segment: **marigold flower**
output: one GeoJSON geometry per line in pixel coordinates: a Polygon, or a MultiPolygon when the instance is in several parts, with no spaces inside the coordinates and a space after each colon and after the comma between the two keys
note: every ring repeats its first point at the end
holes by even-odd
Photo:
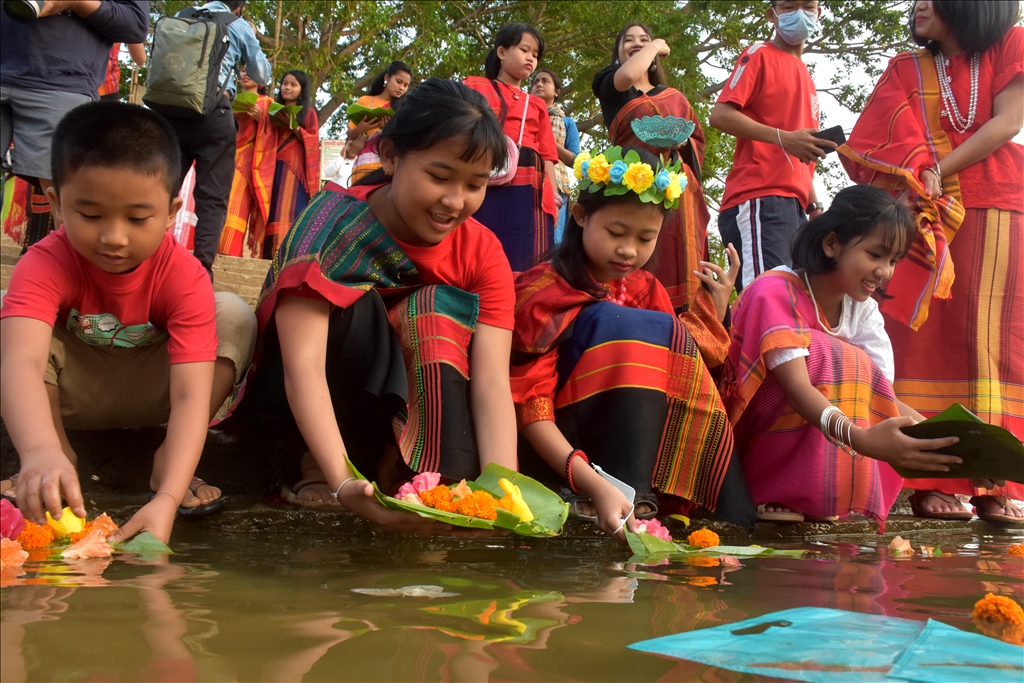
{"type": "Polygon", "coordinates": [[[420,497],[424,505],[435,509],[447,512],[453,512],[455,506],[451,498],[451,491],[447,486],[439,485],[420,493],[420,497]]]}
{"type": "Polygon", "coordinates": [[[573,167],[574,169],[574,174],[577,179],[582,179],[583,175],[585,172],[582,167],[585,162],[590,160],[591,156],[589,152],[582,152],[576,156],[573,167]]]}
{"type": "Polygon", "coordinates": [[[18,567],[22,566],[28,557],[28,552],[24,551],[19,543],[15,540],[4,538],[0,540],[0,569],[5,569],[11,567],[18,567]]]}
{"type": "Polygon", "coordinates": [[[610,182],[610,166],[602,153],[591,159],[587,172],[589,178],[593,183],[606,184],[610,182]]]}
{"type": "Polygon", "coordinates": [[[630,164],[628,169],[625,173],[623,179],[623,184],[632,191],[639,194],[647,190],[654,182],[654,175],[653,170],[649,164],[641,162],[635,162],[630,164]]]}
{"type": "Polygon", "coordinates": [[[974,621],[975,626],[985,635],[1013,645],[1024,646],[1024,624],[1015,624],[997,623],[975,618],[974,621]]]}
{"type": "Polygon", "coordinates": [[[686,563],[692,566],[709,567],[718,567],[721,563],[719,558],[699,556],[697,557],[690,557],[686,559],[686,563]]]}
{"type": "Polygon", "coordinates": [[[681,196],[684,186],[683,181],[685,177],[675,173],[670,173],[670,181],[665,190],[665,199],[671,202],[676,200],[681,196]]]}
{"type": "Polygon", "coordinates": [[[1008,550],[1008,555],[1018,557],[1024,557],[1024,543],[1020,544],[1015,544],[1010,546],[1008,550]]]}
{"type": "Polygon", "coordinates": [[[495,498],[485,491],[479,490],[471,492],[468,496],[460,498],[455,505],[455,512],[469,516],[493,521],[497,519],[497,514],[495,508],[495,498]]]}
{"type": "Polygon", "coordinates": [[[39,525],[27,519],[24,528],[16,539],[24,550],[33,550],[45,547],[54,541],[54,534],[52,529],[47,525],[39,525]]]}
{"type": "Polygon", "coordinates": [[[1011,598],[988,593],[985,597],[976,603],[973,610],[973,617],[977,619],[1009,624],[1024,624],[1024,609],[1011,598]]]}
{"type": "Polygon", "coordinates": [[[720,540],[718,535],[714,532],[706,529],[700,529],[691,533],[688,537],[687,541],[690,546],[703,549],[719,545],[720,540]]]}
{"type": "Polygon", "coordinates": [[[717,585],[718,583],[717,578],[706,576],[693,576],[685,578],[686,583],[690,585],[701,586],[708,586],[717,585]]]}

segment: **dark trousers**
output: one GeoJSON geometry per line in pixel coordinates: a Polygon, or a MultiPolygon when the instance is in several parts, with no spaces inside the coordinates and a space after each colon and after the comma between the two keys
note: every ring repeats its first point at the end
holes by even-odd
{"type": "Polygon", "coordinates": [[[193,192],[197,222],[194,232],[194,255],[212,275],[212,265],[218,250],[221,233],[226,221],[229,199],[234,173],[234,163],[236,147],[236,123],[228,100],[225,96],[211,114],[202,119],[167,118],[177,136],[181,152],[181,183],[194,161],[196,166],[195,188],[193,192]]]}

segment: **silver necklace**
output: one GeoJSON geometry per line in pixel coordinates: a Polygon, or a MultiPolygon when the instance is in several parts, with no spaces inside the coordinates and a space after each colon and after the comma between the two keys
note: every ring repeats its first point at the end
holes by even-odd
{"type": "MultiPolygon", "coordinates": [[[[803,277],[812,301],[818,323],[824,332],[834,337],[839,337],[839,333],[833,331],[827,321],[822,319],[820,309],[817,303],[806,272],[805,270],[803,277]]],[[[841,329],[843,324],[843,320],[846,314],[845,295],[841,305],[841,314],[839,323],[836,329],[841,329]]]]}
{"type": "Polygon", "coordinates": [[[941,94],[943,102],[943,109],[941,116],[948,118],[952,127],[958,132],[963,134],[974,124],[977,108],[979,80],[980,54],[976,54],[971,57],[970,64],[971,89],[968,115],[966,119],[961,113],[957,105],[951,86],[951,80],[947,71],[947,59],[940,51],[935,57],[941,94]]]}

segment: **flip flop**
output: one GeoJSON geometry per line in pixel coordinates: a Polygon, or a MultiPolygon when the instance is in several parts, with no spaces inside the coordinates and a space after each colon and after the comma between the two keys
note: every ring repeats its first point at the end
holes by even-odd
{"type": "Polygon", "coordinates": [[[636,494],[634,504],[634,517],[639,520],[645,520],[652,519],[658,516],[659,510],[658,500],[656,494],[652,493],[636,494]],[[649,507],[649,511],[638,515],[635,511],[635,507],[641,504],[643,504],[649,507]]]}
{"type": "MultiPolygon", "coordinates": [[[[225,507],[230,501],[229,497],[222,494],[220,497],[206,504],[192,507],[179,506],[177,514],[181,516],[204,516],[217,511],[225,507]]],[[[188,488],[191,493],[197,497],[198,488],[204,485],[208,485],[205,481],[198,477],[193,477],[188,488]]],[[[149,495],[149,500],[152,500],[157,494],[151,491],[149,495]]]]}
{"type": "Polygon", "coordinates": [[[591,502],[590,497],[580,494],[573,493],[568,489],[562,489],[559,494],[563,501],[569,504],[570,508],[569,513],[569,517],[574,517],[586,522],[597,523],[598,519],[596,515],[587,515],[580,512],[579,507],[579,503],[584,502],[591,502]]]}
{"type": "Polygon", "coordinates": [[[1011,516],[1004,513],[997,514],[988,512],[979,504],[980,499],[988,497],[994,499],[1000,506],[1005,508],[1007,501],[1006,497],[998,496],[975,496],[970,499],[970,503],[975,506],[975,511],[979,518],[987,522],[994,524],[1008,526],[1024,526],[1024,518],[1011,516]]]}
{"type": "Polygon", "coordinates": [[[792,510],[784,511],[767,511],[766,508],[770,503],[756,505],[755,511],[756,521],[791,523],[801,523],[806,520],[803,514],[792,510]]]}
{"type": "Polygon", "coordinates": [[[936,496],[951,505],[956,505],[962,507],[962,505],[957,497],[935,490],[928,490],[924,491],[917,491],[908,498],[911,506],[912,513],[915,517],[932,519],[968,521],[972,519],[974,515],[966,509],[962,509],[958,511],[936,512],[931,512],[923,510],[919,505],[921,497],[929,495],[936,496]]]}
{"type": "Polygon", "coordinates": [[[299,495],[302,489],[309,485],[318,484],[328,484],[322,477],[304,478],[291,487],[286,486],[282,488],[281,495],[284,500],[293,505],[309,509],[320,510],[333,510],[335,511],[344,509],[341,505],[333,500],[327,501],[315,501],[303,498],[299,495]]]}

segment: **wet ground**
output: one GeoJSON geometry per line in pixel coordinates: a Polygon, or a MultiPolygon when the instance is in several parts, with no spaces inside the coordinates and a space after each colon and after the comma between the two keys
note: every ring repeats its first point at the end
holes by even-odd
{"type": "MultiPolygon", "coordinates": [[[[1006,556],[1006,548],[1024,537],[983,523],[935,522],[894,515],[883,536],[865,519],[831,525],[757,525],[754,533],[702,519],[691,525],[716,529],[725,543],[807,549],[807,556],[743,559],[734,567],[712,557],[652,566],[630,562],[630,554],[587,525],[570,522],[561,538],[536,540],[513,537],[472,540],[406,538],[377,531],[350,515],[296,510],[275,501],[274,493],[298,474],[286,444],[250,444],[220,437],[211,438],[199,474],[228,490],[235,499],[226,510],[201,520],[179,518],[172,540],[176,555],[158,560],[127,556],[70,563],[33,556],[20,576],[7,575],[0,596],[0,681],[756,681],[757,677],[628,650],[625,646],[648,638],[710,627],[797,606],[827,607],[920,620],[932,619],[976,633],[970,608],[988,592],[1024,599],[1024,559],[1006,556]],[[919,546],[941,546],[943,557],[897,556],[887,549],[895,532],[919,546]]],[[[155,431],[72,434],[90,512],[106,511],[122,523],[141,504],[152,452],[162,435],[155,431]]],[[[2,475],[15,471],[13,450],[3,434],[2,475]]],[[[671,533],[685,539],[687,528],[669,519],[671,533]]]]}

